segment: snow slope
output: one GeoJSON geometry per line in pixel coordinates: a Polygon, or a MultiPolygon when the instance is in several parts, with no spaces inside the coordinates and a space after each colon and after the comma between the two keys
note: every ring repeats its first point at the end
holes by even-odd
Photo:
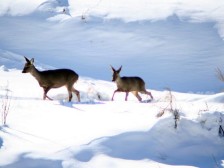
{"type": "MultiPolygon", "coordinates": [[[[6,93],[10,98],[10,108],[7,120],[7,125],[0,126],[0,159],[0,166],[6,168],[20,168],[24,167],[33,168],[46,167],[51,168],[60,167],[67,168],[106,167],[110,168],[137,167],[201,167],[206,168],[223,166],[223,160],[224,154],[223,149],[224,141],[223,137],[219,137],[218,131],[220,125],[224,126],[222,122],[224,118],[223,114],[224,104],[223,106],[224,95],[223,93],[212,95],[201,95],[172,92],[173,108],[179,111],[180,117],[175,130],[174,125],[174,116],[169,110],[169,103],[170,99],[168,91],[159,91],[151,90],[156,100],[150,103],[139,103],[134,96],[130,95],[127,102],[124,101],[124,93],[120,93],[116,94],[114,103],[110,101],[111,96],[115,88],[115,84],[110,82],[81,77],[75,87],[81,92],[81,103],[77,103],[75,96],[71,103],[66,101],[67,92],[65,88],[50,90],[49,95],[55,101],[46,101],[42,100],[42,90],[38,85],[37,81],[29,74],[22,74],[21,70],[11,69],[7,69],[7,64],[0,69],[1,87],[0,92],[2,103],[6,98],[6,93]],[[161,117],[156,117],[158,113],[167,108],[161,117]]],[[[19,63],[22,56],[16,56],[19,63]]],[[[144,100],[149,98],[146,96],[142,95],[144,100]]],[[[15,63],[14,59],[10,62],[8,56],[10,64],[15,63]]],[[[14,54],[10,55],[13,59],[14,54]]]]}
{"type": "MultiPolygon", "coordinates": [[[[191,2],[180,2],[175,0],[169,3],[165,3],[162,1],[132,1],[132,3],[126,0],[110,2],[106,0],[92,1],[60,1],[52,0],[38,3],[26,2],[31,5],[37,5],[29,15],[25,11],[22,16],[18,14],[14,15],[10,13],[11,9],[18,8],[24,4],[21,2],[16,5],[10,4],[11,8],[1,11],[9,11],[1,14],[0,23],[0,49],[35,58],[36,60],[54,67],[66,67],[74,69],[82,76],[88,76],[96,79],[111,80],[109,64],[118,67],[123,65],[123,69],[122,73],[126,75],[138,75],[145,79],[148,88],[163,90],[166,86],[176,91],[187,92],[209,92],[216,93],[221,91],[223,84],[217,80],[215,73],[217,67],[223,68],[224,61],[223,56],[224,51],[223,48],[222,30],[223,2],[218,0],[217,2],[213,0],[203,3],[199,0],[191,2]],[[143,12],[133,12],[140,9],[143,12]],[[65,8],[66,14],[62,13],[65,8]],[[202,85],[200,81],[204,81],[202,85]]],[[[1,1],[1,6],[5,5],[6,1],[1,1]]]]}
{"type": "Polygon", "coordinates": [[[224,127],[224,94],[219,92],[223,87],[223,83],[218,81],[214,71],[216,67],[223,67],[223,4],[222,0],[194,1],[183,1],[173,0],[168,3],[162,0],[152,1],[143,0],[130,2],[126,0],[119,1],[95,0],[88,1],[56,0],[42,0],[34,1],[18,0],[14,1],[0,1],[0,114],[0,167],[9,168],[117,168],[198,167],[203,168],[224,167],[224,138],[218,134],[220,126],[224,127]],[[48,94],[54,101],[42,101],[42,90],[35,79],[29,74],[21,74],[25,61],[23,55],[35,58],[35,64],[38,69],[71,68],[81,76],[75,86],[80,91],[81,97],[80,104],[74,95],[72,102],[67,102],[67,90],[63,88],[50,90],[48,94]],[[116,67],[123,65],[122,75],[139,75],[147,82],[147,89],[151,91],[155,99],[150,103],[143,103],[150,98],[142,94],[143,102],[138,102],[134,96],[130,94],[128,101],[124,101],[125,93],[116,93],[114,102],[110,101],[116,86],[111,80],[110,64],[116,67]],[[3,124],[2,112],[7,105],[6,103],[10,103],[6,124],[3,124]],[[174,111],[180,115],[175,129],[174,111]],[[171,88],[171,92],[164,90],[165,86],[171,88]],[[201,92],[211,94],[195,94],[201,92]]]}

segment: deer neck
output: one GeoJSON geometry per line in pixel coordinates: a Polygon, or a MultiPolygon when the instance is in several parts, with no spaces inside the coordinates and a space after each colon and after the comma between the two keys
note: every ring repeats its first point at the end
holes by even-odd
{"type": "Polygon", "coordinates": [[[34,76],[39,82],[41,79],[41,72],[36,69],[35,66],[33,66],[31,71],[30,72],[32,76],[34,76]]]}
{"type": "Polygon", "coordinates": [[[121,77],[118,75],[115,81],[117,84],[121,83],[122,81],[121,77]]]}

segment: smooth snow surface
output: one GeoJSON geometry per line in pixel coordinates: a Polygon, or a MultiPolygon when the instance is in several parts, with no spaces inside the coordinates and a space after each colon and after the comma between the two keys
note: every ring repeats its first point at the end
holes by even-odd
{"type": "Polygon", "coordinates": [[[216,75],[216,68],[224,69],[224,19],[224,2],[220,0],[197,0],[193,1],[185,0],[173,0],[169,1],[159,0],[113,0],[37,0],[33,1],[21,0],[1,0],[0,5],[0,121],[0,167],[7,168],[167,168],[175,167],[182,168],[200,167],[198,168],[224,167],[224,138],[219,128],[224,126],[224,105],[223,82],[219,81],[216,75]],[[21,74],[25,61],[23,56],[35,59],[35,65],[37,69],[42,70],[60,68],[70,68],[77,72],[80,77],[74,88],[80,91],[81,102],[77,102],[77,97],[73,95],[72,103],[67,101],[68,94],[65,87],[50,90],[48,94],[54,101],[42,100],[43,92],[35,78],[30,74],[21,74]],[[151,98],[142,94],[143,102],[139,102],[131,93],[125,102],[125,93],[117,93],[111,102],[112,95],[117,85],[111,82],[112,74],[110,65],[119,68],[122,64],[121,76],[140,76],[145,80],[147,90],[152,92],[155,99],[149,103],[145,103],[151,98]],[[174,112],[178,112],[178,118],[176,128],[174,112]],[[4,125],[3,113],[9,111],[4,125]],[[164,89],[169,88],[171,92],[164,89]]]}

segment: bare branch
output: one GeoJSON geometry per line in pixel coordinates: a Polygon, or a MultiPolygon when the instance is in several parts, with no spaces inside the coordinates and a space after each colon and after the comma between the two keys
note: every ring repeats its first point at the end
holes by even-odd
{"type": "Polygon", "coordinates": [[[0,110],[2,122],[3,125],[6,125],[7,118],[9,113],[11,109],[10,110],[11,106],[11,101],[10,90],[8,88],[8,83],[5,90],[6,91],[4,96],[2,97],[1,98],[1,105],[2,103],[0,110]]]}
{"type": "Polygon", "coordinates": [[[216,70],[216,74],[217,78],[223,82],[224,82],[224,75],[222,71],[221,72],[220,68],[217,68],[216,70]]]}

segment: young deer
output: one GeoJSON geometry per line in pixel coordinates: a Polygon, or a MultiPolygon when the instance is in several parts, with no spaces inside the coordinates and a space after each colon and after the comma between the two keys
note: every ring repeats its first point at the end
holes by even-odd
{"type": "Polygon", "coordinates": [[[30,61],[28,58],[24,57],[26,61],[24,68],[22,72],[23,73],[31,73],[31,75],[35,77],[41,87],[42,87],[44,91],[43,97],[44,101],[47,97],[49,100],[53,100],[47,96],[48,91],[53,88],[58,88],[64,86],[67,88],[69,96],[69,101],[71,101],[72,97],[72,92],[73,92],[77,95],[78,99],[79,102],[80,100],[79,90],[78,92],[73,86],[76,81],[77,81],[79,76],[73,71],[69,69],[58,69],[54,70],[38,71],[35,67],[33,63],[34,63],[34,61],[33,57],[30,61]]]}
{"type": "Polygon", "coordinates": [[[125,102],[126,101],[127,101],[128,96],[129,92],[131,92],[136,96],[139,101],[143,100],[142,99],[139,95],[138,92],[143,93],[148,95],[153,99],[151,92],[148,92],[145,88],[145,82],[139,77],[120,77],[120,75],[119,74],[122,68],[122,66],[117,70],[116,70],[111,66],[113,72],[113,76],[112,81],[116,82],[117,86],[117,90],[115,90],[112,97],[112,101],[113,101],[115,93],[118,92],[126,92],[125,102]]]}

